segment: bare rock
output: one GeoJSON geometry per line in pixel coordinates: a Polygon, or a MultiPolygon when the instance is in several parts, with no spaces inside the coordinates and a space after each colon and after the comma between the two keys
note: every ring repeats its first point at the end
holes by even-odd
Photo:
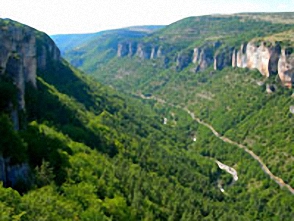
{"type": "Polygon", "coordinates": [[[151,52],[150,59],[156,59],[158,54],[157,51],[158,53],[158,47],[156,46],[152,46],[151,52]]]}
{"type": "Polygon", "coordinates": [[[225,48],[220,51],[217,52],[214,57],[214,70],[221,70],[225,67],[231,66],[232,62],[232,56],[234,51],[233,48],[225,48]]]}
{"type": "Polygon", "coordinates": [[[120,43],[118,44],[117,55],[119,57],[123,57],[127,55],[128,55],[129,51],[129,45],[126,43],[120,43]]]}
{"type": "Polygon", "coordinates": [[[276,90],[277,89],[275,85],[267,84],[266,85],[266,92],[269,94],[274,93],[276,90]]]}
{"type": "Polygon", "coordinates": [[[283,84],[287,87],[292,87],[294,82],[294,54],[292,53],[292,49],[283,49],[278,63],[278,73],[281,80],[283,84]]]}
{"type": "MultiPolygon", "coordinates": [[[[1,26],[0,35],[0,75],[6,75],[11,78],[18,89],[18,110],[25,110],[25,87],[26,83],[30,83],[36,88],[36,81],[37,69],[46,69],[51,62],[60,60],[60,52],[51,38],[49,38],[45,33],[38,32],[34,29],[24,25],[18,24],[15,22],[8,22],[1,26]]],[[[18,117],[14,113],[13,116],[18,117]]]]}
{"type": "Polygon", "coordinates": [[[23,181],[25,182],[29,180],[30,168],[28,164],[26,163],[14,165],[11,165],[10,160],[7,158],[3,158],[1,155],[0,157],[0,182],[1,180],[4,184],[4,186],[9,186],[14,187],[19,181],[23,181]]]}
{"type": "Polygon", "coordinates": [[[189,52],[182,52],[177,55],[176,64],[176,70],[180,71],[181,70],[182,70],[189,65],[192,61],[192,53],[194,52],[190,51],[187,51],[189,52]]]}
{"type": "Polygon", "coordinates": [[[151,50],[152,50],[151,46],[147,44],[148,45],[145,45],[141,43],[139,44],[138,45],[136,54],[139,58],[144,59],[150,59],[151,55],[151,50]]]}
{"type": "Polygon", "coordinates": [[[195,73],[204,70],[214,63],[214,46],[210,45],[199,48],[194,48],[192,59],[192,62],[197,66],[193,69],[195,73]]]}

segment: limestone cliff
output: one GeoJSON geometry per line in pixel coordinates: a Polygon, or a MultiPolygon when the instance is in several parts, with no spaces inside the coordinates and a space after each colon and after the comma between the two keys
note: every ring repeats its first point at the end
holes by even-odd
{"type": "Polygon", "coordinates": [[[136,56],[142,59],[155,59],[157,56],[158,47],[154,46],[149,45],[151,44],[147,44],[132,42],[120,42],[117,47],[117,55],[118,57],[122,57],[129,56],[129,57],[136,56]]]}
{"type": "Polygon", "coordinates": [[[192,54],[193,52],[191,51],[189,51],[185,53],[183,52],[182,52],[177,55],[176,62],[176,70],[180,71],[181,70],[188,66],[192,61],[192,54]]]}
{"type": "Polygon", "coordinates": [[[202,71],[206,69],[208,67],[213,64],[214,58],[214,49],[213,47],[205,46],[206,47],[194,48],[194,51],[192,61],[195,65],[194,72],[202,71]]]}
{"type": "Polygon", "coordinates": [[[263,42],[259,43],[259,44],[254,42],[250,42],[247,44],[242,44],[239,51],[236,54],[236,50],[233,54],[232,61],[232,66],[234,67],[236,66],[241,68],[258,69],[262,75],[268,77],[272,74],[276,74],[277,72],[277,66],[279,58],[281,51],[281,49],[279,45],[269,46],[265,46],[267,45],[263,42]]]}
{"type": "MultiPolygon", "coordinates": [[[[48,36],[33,29],[27,26],[16,26],[13,24],[8,23],[6,26],[2,24],[1,28],[0,37],[0,75],[7,74],[13,78],[21,92],[25,91],[24,90],[24,83],[29,82],[36,86],[36,75],[37,69],[46,69],[48,62],[60,59],[60,52],[53,41],[48,36]]],[[[21,107],[24,108],[24,103],[23,99],[21,107]]]]}
{"type": "Polygon", "coordinates": [[[294,80],[294,57],[290,48],[286,49],[282,49],[280,45],[276,43],[272,43],[267,46],[265,42],[260,43],[252,41],[247,44],[242,44],[239,50],[234,50],[232,54],[232,66],[235,67],[254,69],[258,69],[263,76],[268,77],[274,74],[278,74],[283,84],[288,87],[292,87],[294,80]]]}
{"type": "Polygon", "coordinates": [[[151,45],[147,44],[139,43],[141,44],[138,44],[136,55],[137,56],[142,59],[150,59],[151,57],[151,53],[152,49],[151,45]]]}
{"type": "Polygon", "coordinates": [[[294,83],[294,54],[292,53],[292,49],[283,49],[278,63],[278,73],[281,80],[284,84],[284,85],[288,87],[292,87],[294,83]]]}
{"type": "Polygon", "coordinates": [[[128,55],[129,53],[129,51],[131,47],[129,43],[120,43],[118,44],[117,55],[119,57],[123,57],[128,55]]]}
{"type": "MultiPolygon", "coordinates": [[[[47,64],[53,60],[60,60],[60,54],[59,50],[51,39],[46,35],[35,30],[35,29],[7,20],[0,20],[0,75],[6,75],[12,79],[18,90],[18,107],[14,107],[19,110],[25,110],[25,101],[24,96],[26,83],[30,83],[36,88],[36,81],[37,69],[47,69],[47,64]]],[[[17,130],[17,119],[18,117],[14,109],[12,110],[15,123],[15,127],[17,130]]]]}
{"type": "Polygon", "coordinates": [[[215,55],[214,56],[214,70],[221,70],[225,67],[231,66],[232,62],[232,57],[234,53],[235,53],[234,48],[224,48],[221,50],[217,51],[215,55]]]}
{"type": "MultiPolygon", "coordinates": [[[[15,130],[19,130],[20,121],[19,117],[21,112],[25,112],[26,108],[25,103],[25,88],[27,84],[31,84],[35,89],[37,86],[36,82],[37,72],[46,70],[55,62],[60,61],[60,52],[53,41],[47,35],[27,26],[21,24],[7,19],[4,20],[0,19],[0,78],[11,80],[16,87],[17,91],[17,104],[13,104],[12,100],[2,111],[10,112],[12,121],[14,125],[15,130]]],[[[20,164],[12,163],[10,157],[3,157],[0,153],[0,179],[4,184],[6,186],[15,186],[20,181],[28,181],[30,170],[29,165],[24,162],[20,164]]]]}
{"type": "Polygon", "coordinates": [[[244,43],[238,48],[227,46],[219,47],[223,44],[219,41],[207,43],[192,50],[188,49],[184,49],[179,52],[171,46],[169,48],[149,43],[138,43],[130,42],[118,44],[117,55],[118,57],[131,56],[136,56],[142,59],[162,59],[164,62],[164,67],[167,67],[170,60],[175,62],[175,67],[177,71],[180,71],[192,64],[192,72],[196,73],[204,70],[213,64],[214,70],[221,70],[226,67],[237,67],[242,68],[257,69],[263,76],[267,77],[278,74],[283,84],[288,87],[291,87],[294,81],[294,57],[291,49],[282,49],[280,45],[276,43],[257,42],[255,39],[246,43],[244,43]]]}

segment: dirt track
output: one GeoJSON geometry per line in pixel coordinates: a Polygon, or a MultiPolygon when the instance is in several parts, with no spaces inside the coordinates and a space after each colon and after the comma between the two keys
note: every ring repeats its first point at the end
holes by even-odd
{"type": "Polygon", "coordinates": [[[210,129],[215,136],[223,141],[227,143],[229,143],[242,149],[252,156],[251,157],[257,161],[260,165],[263,171],[270,176],[270,178],[280,185],[280,187],[284,187],[288,189],[292,194],[294,194],[294,190],[291,186],[287,184],[280,178],[274,175],[260,158],[260,157],[255,154],[254,152],[243,145],[231,140],[228,138],[220,135],[213,127],[213,126],[207,123],[196,117],[194,113],[193,113],[186,107],[181,107],[177,105],[170,104],[165,101],[162,99],[154,97],[154,96],[146,98],[144,95],[140,94],[139,97],[143,98],[141,99],[146,99],[155,100],[160,103],[166,104],[166,105],[170,106],[184,110],[190,115],[192,119],[196,121],[200,124],[210,129]]]}

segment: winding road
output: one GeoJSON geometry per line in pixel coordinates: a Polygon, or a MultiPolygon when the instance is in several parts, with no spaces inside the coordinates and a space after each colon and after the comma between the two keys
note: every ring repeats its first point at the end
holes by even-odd
{"type": "Polygon", "coordinates": [[[281,178],[274,175],[260,158],[260,157],[256,155],[253,151],[248,149],[247,147],[232,140],[224,136],[221,136],[210,124],[206,123],[199,118],[196,117],[194,113],[193,113],[186,107],[181,107],[177,105],[170,104],[165,101],[162,99],[153,96],[149,97],[145,97],[144,95],[140,94],[139,95],[142,99],[155,100],[160,103],[166,104],[166,105],[184,110],[185,111],[190,115],[192,119],[196,121],[200,124],[210,129],[215,136],[223,141],[227,143],[229,143],[242,149],[249,154],[254,159],[258,162],[263,171],[275,182],[281,187],[283,188],[284,187],[289,190],[293,195],[294,193],[294,189],[289,185],[284,182],[281,178]]]}

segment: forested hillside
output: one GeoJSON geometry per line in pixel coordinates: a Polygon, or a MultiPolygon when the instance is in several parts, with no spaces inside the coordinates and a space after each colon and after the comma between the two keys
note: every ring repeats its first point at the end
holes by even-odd
{"type": "MultiPolygon", "coordinates": [[[[82,52],[83,64],[77,65],[99,81],[109,85],[122,92],[139,98],[152,105],[154,109],[165,118],[168,126],[177,130],[179,117],[187,113],[187,109],[197,118],[213,127],[220,135],[246,148],[259,158],[272,174],[290,186],[289,196],[293,190],[293,147],[294,141],[292,137],[293,130],[293,89],[284,87],[283,79],[277,69],[269,65],[268,69],[270,74],[266,76],[260,69],[247,68],[243,64],[237,65],[227,57],[233,56],[241,46],[241,54],[251,50],[253,44],[258,46],[264,44],[273,53],[281,48],[285,50],[290,59],[293,54],[293,13],[279,13],[269,14],[263,13],[247,14],[243,13],[230,16],[214,16],[192,17],[174,23],[146,37],[134,41],[130,39],[124,39],[117,44],[117,54],[104,60],[104,64],[100,66],[87,65],[95,61],[95,53],[82,52]],[[136,44],[137,52],[133,53],[127,48],[136,44]]],[[[269,175],[252,155],[235,145],[226,143],[214,136],[209,129],[195,121],[197,128],[191,131],[189,138],[196,140],[189,145],[189,150],[203,156],[218,159],[234,167],[241,176],[249,176],[246,180],[239,179],[228,191],[233,190],[238,183],[243,182],[248,187],[239,191],[248,193],[252,187],[263,189],[253,173],[261,172],[263,179],[268,179],[269,175]],[[256,168],[247,169],[254,161],[256,168]],[[243,161],[248,157],[248,162],[243,161]],[[238,152],[242,157],[238,158],[238,152]]],[[[65,56],[69,61],[81,50],[68,50],[65,56]]],[[[292,61],[288,72],[293,76],[292,61]]],[[[188,122],[189,117],[183,121],[188,122]]]]}
{"type": "MultiPolygon", "coordinates": [[[[283,112],[289,119],[282,130],[292,123],[293,116],[286,112],[286,106],[292,102],[289,89],[278,88],[277,93],[270,95],[264,94],[264,86],[253,85],[239,95],[234,93],[245,83],[259,79],[258,75],[246,70],[225,69],[217,73],[207,70],[198,75],[193,75],[187,70],[180,73],[173,69],[165,69],[161,72],[153,72],[154,78],[136,85],[130,80],[129,85],[117,84],[119,91],[101,84],[72,66],[59,56],[58,49],[47,35],[26,26],[10,20],[0,20],[1,36],[0,46],[5,49],[1,57],[0,94],[1,98],[0,111],[0,134],[1,172],[2,184],[0,188],[0,220],[257,220],[291,220],[293,215],[294,197],[286,188],[282,188],[261,170],[259,163],[241,149],[219,139],[206,127],[194,121],[184,108],[187,107],[204,120],[213,124],[222,133],[239,142],[243,142],[244,135],[234,136],[251,121],[240,121],[236,116],[239,109],[234,109],[244,103],[228,100],[224,94],[229,90],[231,94],[245,100],[251,98],[256,101],[251,109],[244,108],[244,114],[251,113],[254,108],[258,109],[259,100],[266,102],[259,115],[252,112],[252,121],[260,116],[271,117],[266,106],[284,107],[283,112]],[[208,90],[224,99],[230,111],[224,119],[220,98],[212,105],[195,101],[196,94],[208,90]],[[218,168],[217,160],[238,172],[238,179],[234,180],[229,173],[218,168]],[[150,87],[153,80],[172,76],[164,87],[150,87]],[[145,94],[144,100],[138,98],[142,89],[145,94]],[[130,94],[125,95],[122,90],[130,94]]],[[[290,183],[293,171],[288,170],[291,160],[283,166],[280,176],[290,183]]],[[[123,65],[142,64],[140,60],[134,61],[129,58],[115,58],[123,65]]],[[[285,138],[285,152],[291,154],[291,136],[285,138]]],[[[141,65],[136,74],[140,75],[143,69],[148,75],[150,66],[141,65]]],[[[264,145],[271,141],[260,135],[264,145]]],[[[269,156],[275,155],[278,147],[271,150],[269,156]]],[[[264,131],[261,124],[257,124],[256,130],[264,131]]],[[[271,133],[271,127],[267,127],[266,133],[271,133]]],[[[275,164],[270,164],[271,168],[277,168],[275,164]]],[[[112,65],[113,60],[104,64],[112,65]]],[[[280,140],[281,135],[277,135],[276,140],[280,140]]],[[[115,66],[106,67],[114,70],[115,66]]],[[[206,95],[199,95],[200,100],[206,95]]]]}

